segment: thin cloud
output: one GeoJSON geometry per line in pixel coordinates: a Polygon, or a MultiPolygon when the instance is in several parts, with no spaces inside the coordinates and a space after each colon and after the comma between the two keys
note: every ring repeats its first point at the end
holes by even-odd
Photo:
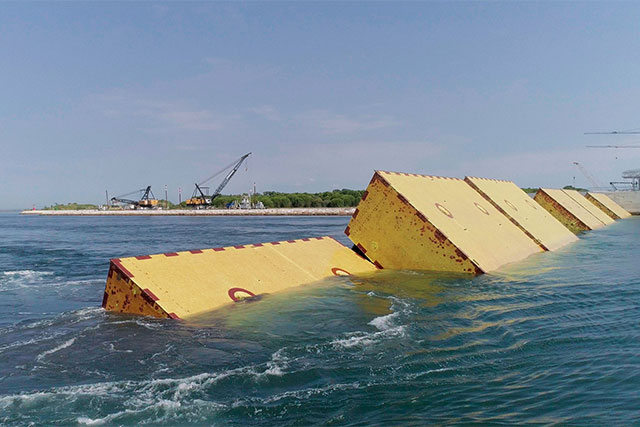
{"type": "Polygon", "coordinates": [[[266,119],[272,121],[281,121],[282,117],[278,110],[271,106],[267,105],[257,107],[249,108],[248,111],[266,119]]]}
{"type": "Polygon", "coordinates": [[[309,126],[320,129],[322,133],[329,134],[354,133],[355,132],[368,131],[397,126],[402,123],[390,116],[375,116],[371,115],[359,116],[349,116],[342,114],[337,114],[324,110],[315,110],[300,115],[298,119],[309,126]]]}
{"type": "Polygon", "coordinates": [[[156,114],[155,118],[177,128],[193,131],[217,131],[225,128],[228,124],[237,119],[237,116],[221,115],[209,110],[200,110],[198,111],[167,111],[156,114]]]}
{"type": "Polygon", "coordinates": [[[94,102],[103,115],[113,118],[132,116],[148,119],[147,123],[143,123],[144,129],[148,131],[165,130],[204,131],[218,131],[230,127],[237,121],[241,119],[241,115],[220,113],[210,109],[197,109],[177,103],[160,100],[147,99],[136,97],[118,90],[112,93],[97,95],[94,102]]]}

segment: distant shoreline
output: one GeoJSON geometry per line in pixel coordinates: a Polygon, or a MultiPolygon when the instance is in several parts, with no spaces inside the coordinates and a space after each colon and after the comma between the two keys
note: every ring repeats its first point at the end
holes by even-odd
{"type": "Polygon", "coordinates": [[[189,209],[157,210],[114,210],[110,211],[92,210],[25,210],[20,213],[24,215],[47,216],[350,216],[355,212],[355,207],[342,208],[342,207],[332,208],[327,207],[323,208],[280,208],[258,209],[213,209],[193,210],[189,209]]]}

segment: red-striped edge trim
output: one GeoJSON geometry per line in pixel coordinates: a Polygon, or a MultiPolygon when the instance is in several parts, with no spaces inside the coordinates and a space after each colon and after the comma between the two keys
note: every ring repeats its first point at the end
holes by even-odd
{"type": "Polygon", "coordinates": [[[402,203],[407,204],[408,204],[408,200],[401,194],[399,193],[398,192],[397,197],[402,203]]]}
{"type": "Polygon", "coordinates": [[[379,269],[383,269],[383,267],[378,261],[374,261],[373,264],[379,269]]]}
{"type": "Polygon", "coordinates": [[[315,237],[316,240],[323,240],[324,238],[324,236],[320,237],[315,237]]]}
{"type": "Polygon", "coordinates": [[[427,222],[427,218],[420,212],[418,211],[416,214],[416,215],[421,221],[426,222],[427,222]]]}
{"type": "Polygon", "coordinates": [[[181,319],[178,315],[173,312],[169,313],[168,312],[168,317],[172,319],[180,320],[181,319]]]}
{"type": "Polygon", "coordinates": [[[381,171],[376,171],[376,172],[372,178],[371,183],[372,183],[377,180],[387,187],[391,186],[390,185],[382,175],[381,172],[383,173],[387,173],[389,172],[381,171]]]}
{"type": "Polygon", "coordinates": [[[146,288],[142,290],[144,291],[143,292],[148,295],[147,296],[153,300],[154,302],[159,300],[159,299],[150,289],[146,288]]]}
{"type": "Polygon", "coordinates": [[[172,252],[168,253],[164,253],[164,256],[169,257],[179,256],[177,255],[179,254],[175,252],[172,252]]]}
{"type": "Polygon", "coordinates": [[[289,240],[286,242],[291,243],[296,243],[296,241],[294,240],[289,240]]]}
{"type": "Polygon", "coordinates": [[[256,243],[258,244],[253,244],[252,247],[261,247],[264,245],[261,243],[256,243]]]}
{"type": "Polygon", "coordinates": [[[362,196],[362,200],[361,198],[362,201],[366,200],[366,197],[367,199],[369,193],[368,190],[365,190],[362,196]]]}
{"type": "Polygon", "coordinates": [[[225,248],[221,247],[217,248],[213,248],[213,250],[217,252],[221,251],[225,251],[225,248]]]}
{"type": "Polygon", "coordinates": [[[129,278],[133,278],[135,276],[121,264],[121,259],[117,258],[116,259],[112,259],[111,261],[120,271],[123,274],[129,278]]]}
{"type": "Polygon", "coordinates": [[[136,256],[135,258],[138,260],[152,259],[150,255],[143,255],[141,256],[136,256]]]}
{"type": "Polygon", "coordinates": [[[108,299],[108,295],[106,291],[105,291],[103,296],[102,305],[103,308],[106,308],[106,304],[108,299]]]}
{"type": "Polygon", "coordinates": [[[199,254],[203,253],[203,251],[198,249],[194,250],[190,250],[189,252],[192,254],[199,254]]]}
{"type": "Polygon", "coordinates": [[[280,245],[280,242],[274,241],[275,242],[270,242],[271,245],[280,245]]]}
{"type": "Polygon", "coordinates": [[[348,237],[350,234],[350,226],[347,226],[344,232],[348,237]]]}
{"type": "Polygon", "coordinates": [[[333,237],[331,236],[327,236],[325,237],[332,240],[341,246],[346,247],[343,244],[333,237]]]}
{"type": "Polygon", "coordinates": [[[311,240],[308,238],[302,238],[301,240],[306,242],[311,240]]]}
{"type": "Polygon", "coordinates": [[[243,249],[246,247],[243,245],[237,245],[233,247],[236,249],[243,249]]]}
{"type": "Polygon", "coordinates": [[[357,207],[354,211],[353,216],[352,214],[352,218],[354,218],[354,220],[357,216],[359,212],[359,210],[357,207]]]}
{"type": "Polygon", "coordinates": [[[367,250],[359,243],[356,244],[356,245],[360,251],[364,254],[366,254],[367,250]]]}

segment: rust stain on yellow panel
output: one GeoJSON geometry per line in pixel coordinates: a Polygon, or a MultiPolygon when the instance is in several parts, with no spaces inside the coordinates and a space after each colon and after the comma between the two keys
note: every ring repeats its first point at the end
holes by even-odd
{"type": "Polygon", "coordinates": [[[367,257],[379,266],[396,269],[416,269],[459,272],[475,274],[492,271],[507,263],[519,260],[543,250],[466,183],[459,179],[393,172],[377,171],[367,189],[345,232],[367,257]]]}
{"type": "Polygon", "coordinates": [[[203,313],[242,299],[263,294],[276,292],[296,286],[313,282],[329,276],[356,274],[375,271],[376,267],[353,251],[330,237],[316,238],[208,249],[116,259],[112,260],[104,295],[103,306],[106,310],[160,317],[183,318],[203,313]]]}
{"type": "Polygon", "coordinates": [[[575,234],[589,230],[602,227],[604,224],[598,220],[579,204],[561,190],[540,188],[533,199],[549,212],[553,216],[575,234]]]}
{"type": "Polygon", "coordinates": [[[513,182],[500,180],[472,177],[466,177],[465,181],[524,232],[543,248],[547,250],[555,250],[579,239],[574,234],[529,196],[513,182]]]}
{"type": "Polygon", "coordinates": [[[588,192],[585,197],[596,206],[608,215],[615,220],[630,217],[631,214],[610,198],[606,195],[601,193],[596,193],[588,192]]]}
{"type": "Polygon", "coordinates": [[[575,190],[561,190],[566,194],[578,203],[602,223],[605,225],[609,225],[615,222],[615,221],[592,203],[587,200],[582,194],[575,190]]]}

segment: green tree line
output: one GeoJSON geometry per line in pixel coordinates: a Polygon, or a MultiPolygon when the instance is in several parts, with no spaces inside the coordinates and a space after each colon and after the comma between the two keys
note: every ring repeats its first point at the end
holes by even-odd
{"type": "MultiPolygon", "coordinates": [[[[362,198],[364,190],[337,189],[332,191],[317,193],[286,193],[271,191],[256,194],[252,198],[252,203],[262,202],[266,208],[314,207],[349,207],[356,206],[362,198]]],[[[219,208],[223,208],[237,200],[241,200],[242,195],[220,195],[213,201],[213,205],[219,208]]],[[[178,207],[187,208],[186,202],[182,202],[178,207]]]]}

